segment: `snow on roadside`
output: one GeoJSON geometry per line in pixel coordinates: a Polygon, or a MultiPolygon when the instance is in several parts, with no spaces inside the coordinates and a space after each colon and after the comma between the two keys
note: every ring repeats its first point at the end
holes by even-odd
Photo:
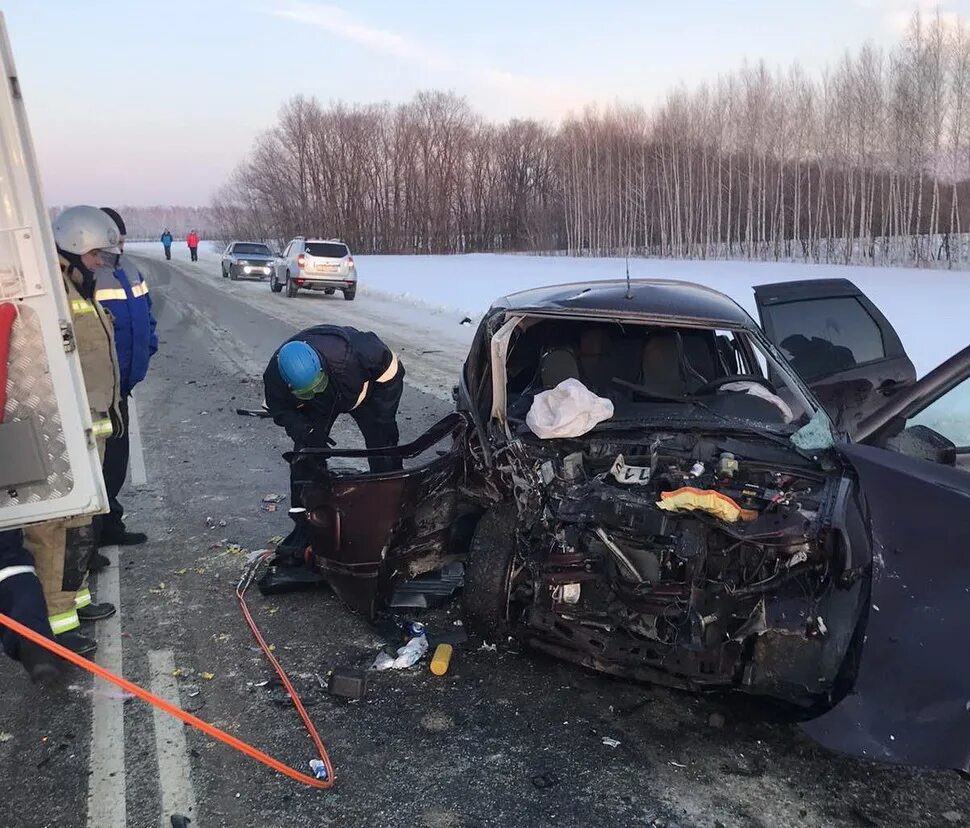
{"type": "MultiPolygon", "coordinates": [[[[696,282],[726,293],[757,319],[752,287],[759,284],[800,279],[846,278],[852,280],[882,309],[897,330],[920,376],[969,343],[967,313],[970,308],[970,273],[908,269],[726,261],[701,261],[630,259],[630,278],[664,278],[696,282]]],[[[624,259],[488,254],[454,256],[356,256],[361,291],[381,292],[408,302],[420,302],[433,309],[449,308],[477,319],[495,298],[531,287],[568,282],[624,278],[624,259]]]]}
{"type": "MultiPolygon", "coordinates": [[[[630,259],[630,278],[665,278],[697,282],[724,292],[757,318],[752,287],[759,284],[800,279],[850,278],[881,308],[894,325],[921,376],[968,343],[967,309],[970,305],[970,273],[908,269],[731,261],[693,261],[650,259],[630,259]]],[[[506,254],[472,254],[420,256],[355,256],[359,277],[359,293],[411,305],[411,313],[401,313],[406,319],[418,308],[444,325],[456,324],[466,315],[476,322],[495,298],[532,287],[569,282],[623,278],[625,271],[624,259],[506,254]]],[[[221,256],[221,247],[203,241],[199,251],[200,262],[217,262],[221,256]]],[[[131,243],[130,251],[162,257],[160,243],[131,243]]],[[[184,244],[173,247],[173,258],[189,259],[184,244]]]]}

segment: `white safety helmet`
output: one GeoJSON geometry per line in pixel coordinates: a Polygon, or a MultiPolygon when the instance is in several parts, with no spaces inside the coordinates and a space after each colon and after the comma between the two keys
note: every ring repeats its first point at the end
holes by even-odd
{"type": "Polygon", "coordinates": [[[53,222],[53,232],[57,247],[64,252],[80,255],[98,250],[119,255],[122,251],[119,246],[120,234],[115,222],[103,211],[94,206],[78,205],[70,208],[62,212],[53,222]]]}

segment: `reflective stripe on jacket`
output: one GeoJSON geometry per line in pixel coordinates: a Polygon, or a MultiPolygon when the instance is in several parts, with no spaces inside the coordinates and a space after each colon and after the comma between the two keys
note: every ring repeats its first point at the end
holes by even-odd
{"type": "Polygon", "coordinates": [[[114,268],[104,267],[95,272],[95,299],[113,316],[115,345],[117,352],[121,394],[126,397],[146,376],[151,356],[157,351],[156,322],[152,313],[152,305],[147,283],[133,261],[123,253],[114,268]]]}
{"type": "Polygon", "coordinates": [[[114,326],[110,314],[94,299],[86,299],[78,289],[84,278],[66,259],[60,256],[60,264],[71,311],[75,343],[80,360],[85,387],[93,420],[97,423],[109,416],[114,423],[122,422],[118,405],[120,398],[120,380],[114,343],[114,326]]]}

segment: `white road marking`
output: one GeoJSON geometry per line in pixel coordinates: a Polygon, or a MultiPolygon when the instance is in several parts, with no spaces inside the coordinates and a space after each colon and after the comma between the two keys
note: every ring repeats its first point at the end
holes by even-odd
{"type": "MultiPolygon", "coordinates": [[[[194,828],[198,828],[195,793],[191,781],[187,747],[183,723],[157,708],[153,708],[156,746],[161,802],[161,828],[169,828],[171,815],[179,814],[189,817],[194,828]]],[[[169,650],[153,650],[148,653],[150,669],[151,692],[177,706],[181,707],[178,686],[173,674],[176,668],[173,652],[169,650]]]]}
{"type": "Polygon", "coordinates": [[[129,400],[129,461],[132,486],[141,486],[146,484],[147,478],[136,400],[133,395],[129,400]]]}
{"type": "MultiPolygon", "coordinates": [[[[95,678],[93,702],[87,825],[91,828],[106,826],[126,828],[126,798],[125,753],[123,697],[118,694],[115,687],[99,678],[95,678]]],[[[112,563],[97,576],[96,595],[98,600],[112,602],[118,610],[113,617],[96,623],[98,650],[96,654],[97,663],[116,674],[122,674],[121,614],[118,547],[113,546],[100,549],[112,563]]]]}

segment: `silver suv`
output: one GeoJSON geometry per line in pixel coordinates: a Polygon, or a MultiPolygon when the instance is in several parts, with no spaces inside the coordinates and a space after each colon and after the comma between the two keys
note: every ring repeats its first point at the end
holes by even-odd
{"type": "Polygon", "coordinates": [[[287,245],[270,280],[271,291],[279,293],[285,288],[287,297],[295,297],[300,288],[333,294],[339,288],[345,300],[353,300],[356,294],[357,280],[356,267],[347,244],[338,239],[308,239],[298,236],[287,245]]]}

